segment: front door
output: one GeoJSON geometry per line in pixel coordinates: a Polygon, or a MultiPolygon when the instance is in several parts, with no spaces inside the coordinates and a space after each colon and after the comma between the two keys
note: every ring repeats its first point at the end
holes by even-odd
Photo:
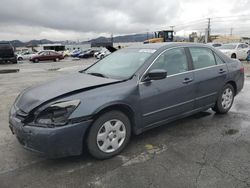
{"type": "Polygon", "coordinates": [[[189,71],[190,67],[187,59],[185,49],[183,48],[175,48],[164,52],[158,57],[148,71],[156,69],[165,69],[167,72],[167,78],[161,80],[157,80],[146,82],[141,82],[139,85],[139,89],[141,101],[141,108],[143,123],[144,126],[152,126],[157,123],[163,122],[163,121],[176,116],[192,110],[194,106],[194,95],[195,90],[194,81],[194,77],[193,72],[189,71]]]}

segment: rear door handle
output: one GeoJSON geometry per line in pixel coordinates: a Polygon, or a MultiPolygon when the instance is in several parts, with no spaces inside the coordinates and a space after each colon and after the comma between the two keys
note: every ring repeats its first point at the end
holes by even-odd
{"type": "Polygon", "coordinates": [[[194,81],[193,80],[192,78],[185,78],[183,82],[185,84],[187,84],[194,81]]]}
{"type": "Polygon", "coordinates": [[[225,73],[227,71],[223,69],[220,69],[219,72],[221,74],[225,73]]]}

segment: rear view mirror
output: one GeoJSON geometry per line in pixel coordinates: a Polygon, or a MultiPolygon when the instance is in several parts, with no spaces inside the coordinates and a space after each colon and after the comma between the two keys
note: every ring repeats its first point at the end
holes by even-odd
{"type": "Polygon", "coordinates": [[[167,77],[167,73],[166,70],[162,69],[152,69],[154,70],[150,70],[146,75],[143,81],[158,80],[165,79],[167,77]]]}

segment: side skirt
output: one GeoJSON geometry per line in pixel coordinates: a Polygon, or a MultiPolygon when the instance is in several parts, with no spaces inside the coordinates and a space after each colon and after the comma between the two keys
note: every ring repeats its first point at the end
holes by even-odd
{"type": "Polygon", "coordinates": [[[210,104],[200,108],[198,108],[194,110],[186,112],[177,116],[174,116],[167,119],[162,120],[146,126],[146,127],[135,130],[135,134],[137,135],[141,134],[141,133],[154,128],[164,125],[177,120],[190,116],[199,112],[207,110],[215,105],[215,103],[211,103],[213,104],[210,104]]]}

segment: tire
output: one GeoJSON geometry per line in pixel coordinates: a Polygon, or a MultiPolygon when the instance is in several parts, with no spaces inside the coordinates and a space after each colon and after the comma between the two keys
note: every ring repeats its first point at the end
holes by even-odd
{"type": "Polygon", "coordinates": [[[120,153],[125,147],[129,141],[130,140],[131,132],[131,125],[130,121],[127,116],[123,113],[119,111],[110,111],[108,112],[103,114],[95,120],[90,129],[89,132],[87,139],[87,147],[89,152],[94,158],[99,159],[107,159],[112,157],[120,153]]]}
{"type": "Polygon", "coordinates": [[[57,62],[61,59],[57,58],[53,61],[57,62]]]}
{"type": "Polygon", "coordinates": [[[18,61],[22,61],[23,59],[24,58],[20,57],[19,56],[18,61]]]}
{"type": "Polygon", "coordinates": [[[232,54],[231,57],[231,58],[236,59],[237,58],[236,54],[232,54]]]}
{"type": "Polygon", "coordinates": [[[104,57],[104,55],[102,55],[101,54],[100,59],[103,59],[104,57]]]}
{"type": "Polygon", "coordinates": [[[34,63],[38,63],[39,61],[39,59],[34,59],[33,61],[34,63]]]}
{"type": "Polygon", "coordinates": [[[226,84],[223,88],[218,98],[214,107],[212,108],[216,113],[221,114],[226,114],[230,109],[231,108],[234,101],[235,92],[234,87],[230,84],[226,84]]]}

